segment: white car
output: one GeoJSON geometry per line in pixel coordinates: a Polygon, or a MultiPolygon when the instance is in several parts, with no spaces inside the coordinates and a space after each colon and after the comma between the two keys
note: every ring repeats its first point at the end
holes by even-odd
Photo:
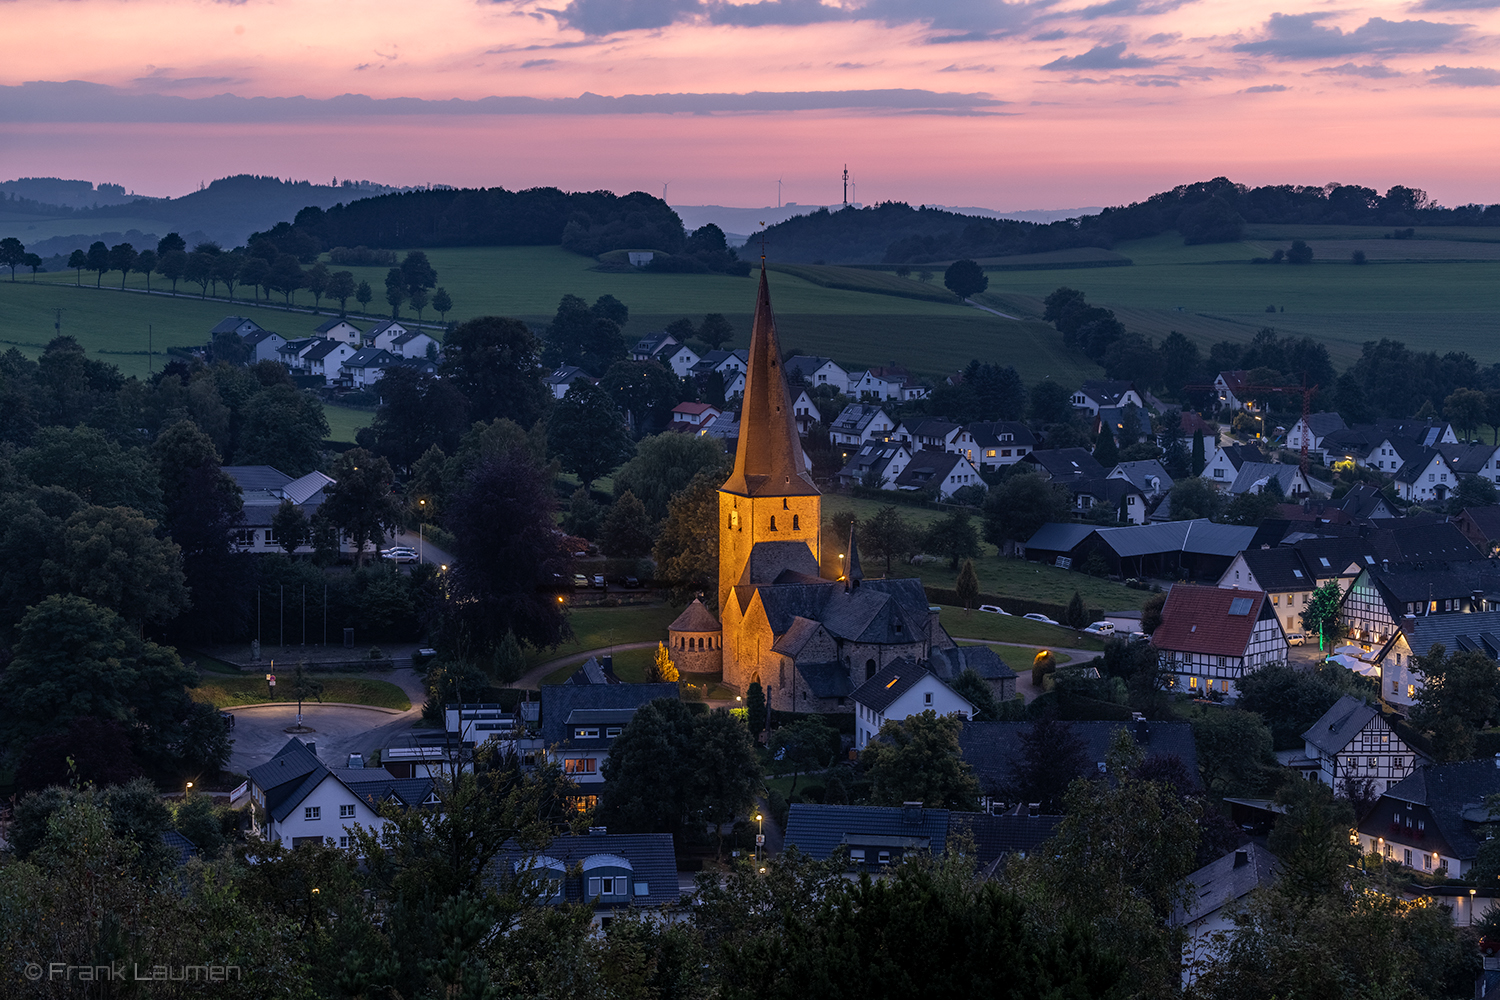
{"type": "Polygon", "coordinates": [[[993,605],[982,605],[977,609],[981,612],[991,613],[1008,616],[1010,614],[1001,608],[993,605]]]}
{"type": "Polygon", "coordinates": [[[1112,636],[1115,631],[1115,627],[1113,623],[1108,621],[1098,621],[1092,623],[1083,630],[1086,634],[1104,636],[1112,636]]]}
{"type": "Polygon", "coordinates": [[[1059,625],[1060,623],[1040,613],[1030,613],[1023,616],[1026,619],[1053,625],[1059,625]]]}
{"type": "Polygon", "coordinates": [[[409,547],[398,546],[382,550],[380,557],[400,563],[416,563],[418,559],[416,551],[409,547]]]}

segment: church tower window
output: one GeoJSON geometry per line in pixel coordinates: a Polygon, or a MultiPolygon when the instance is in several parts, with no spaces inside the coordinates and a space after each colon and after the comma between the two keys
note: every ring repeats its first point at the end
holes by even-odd
{"type": "Polygon", "coordinates": [[[800,530],[800,516],[794,513],[792,521],[792,530],[796,531],[800,530]]]}
{"type": "Polygon", "coordinates": [[[775,532],[779,529],[777,529],[776,520],[774,516],[770,516],[769,531],[775,532]]]}

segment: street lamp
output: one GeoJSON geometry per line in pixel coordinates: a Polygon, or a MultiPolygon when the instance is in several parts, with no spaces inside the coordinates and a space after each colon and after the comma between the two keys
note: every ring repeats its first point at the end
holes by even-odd
{"type": "Polygon", "coordinates": [[[1473,921],[1475,901],[1477,890],[1473,888],[1469,889],[1470,900],[1469,925],[1473,926],[1474,921],[1473,921]]]}
{"type": "MultiPolygon", "coordinates": [[[[762,813],[756,812],[755,819],[758,825],[758,831],[756,839],[756,862],[758,866],[761,860],[762,848],[764,843],[763,822],[763,817],[762,813]]],[[[763,874],[764,870],[762,867],[761,871],[763,874]]]]}
{"type": "Polygon", "coordinates": [[[421,508],[419,515],[419,564],[423,563],[424,543],[425,515],[425,507],[428,502],[424,499],[419,499],[419,505],[421,508]]]}
{"type": "Polygon", "coordinates": [[[186,781],[185,794],[184,798],[186,799],[190,797],[192,786],[193,788],[193,781],[186,781]]]}

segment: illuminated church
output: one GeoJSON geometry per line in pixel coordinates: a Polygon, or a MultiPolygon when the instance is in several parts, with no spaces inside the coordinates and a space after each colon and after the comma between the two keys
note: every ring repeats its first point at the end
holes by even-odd
{"type": "Polygon", "coordinates": [[[863,580],[855,539],[851,536],[842,580],[821,577],[819,565],[839,554],[821,552],[821,499],[802,448],[784,374],[765,268],[761,272],[750,346],[734,470],[719,491],[718,635],[711,634],[712,615],[696,600],[670,628],[674,653],[684,671],[703,670],[709,658],[722,664],[722,680],[741,691],[758,680],[778,711],[852,712],[851,692],[885,666],[904,657],[948,679],[973,666],[1001,694],[1014,690],[1014,673],[987,647],[957,647],[938,621],[938,609],[930,606],[918,579],[863,580]]]}

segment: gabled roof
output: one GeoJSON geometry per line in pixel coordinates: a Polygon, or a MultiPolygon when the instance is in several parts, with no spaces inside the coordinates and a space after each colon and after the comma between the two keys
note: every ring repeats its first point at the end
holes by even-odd
{"type": "MultiPolygon", "coordinates": [[[[634,710],[658,698],[678,698],[678,685],[671,683],[652,683],[646,684],[588,685],[543,685],[540,692],[541,710],[541,735],[546,746],[574,744],[568,726],[569,717],[575,710],[634,710]]],[[[610,741],[602,738],[597,744],[607,746],[610,741]]],[[[592,746],[597,741],[589,741],[592,746]]]]}
{"type": "Polygon", "coordinates": [[[1053,815],[993,815],[982,813],[952,812],[950,816],[949,839],[965,834],[973,840],[979,867],[984,870],[1008,854],[1028,854],[1052,837],[1062,817],[1053,815]]]}
{"type": "Polygon", "coordinates": [[[412,342],[420,337],[424,337],[435,340],[430,334],[420,330],[409,330],[409,331],[394,338],[392,342],[394,346],[403,346],[412,342]]]}
{"type": "Polygon", "coordinates": [[[1469,860],[1477,855],[1480,841],[1464,815],[1466,811],[1475,816],[1489,814],[1482,807],[1486,797],[1500,792],[1500,769],[1492,759],[1442,764],[1425,764],[1401,781],[1389,788],[1383,798],[1427,807],[1447,844],[1460,859],[1469,860]]]}
{"type": "Polygon", "coordinates": [[[313,471],[300,478],[287,483],[282,488],[286,499],[290,500],[295,504],[301,505],[336,481],[319,471],[313,471]]]}
{"type": "Polygon", "coordinates": [[[1007,446],[1022,446],[1034,449],[1036,442],[1035,436],[1021,421],[986,421],[970,423],[966,428],[979,447],[985,448],[1007,446]],[[1009,434],[1010,438],[1003,441],[1000,436],[1009,434]]]}
{"type": "Polygon", "coordinates": [[[301,740],[290,739],[271,760],[248,770],[247,777],[264,792],[266,812],[277,822],[284,821],[301,801],[331,773],[301,740]]]}
{"type": "Polygon", "coordinates": [[[960,463],[966,461],[959,453],[920,450],[911,454],[911,460],[895,480],[898,487],[920,487],[933,482],[943,482],[960,463]]]}
{"type": "Polygon", "coordinates": [[[1302,558],[1305,566],[1312,576],[1323,579],[1348,574],[1351,564],[1357,567],[1355,571],[1378,565],[1374,549],[1366,539],[1350,537],[1315,537],[1297,540],[1292,546],[1302,558]]]}
{"type": "Polygon", "coordinates": [[[1250,444],[1231,444],[1219,448],[1216,454],[1223,454],[1234,469],[1239,470],[1246,462],[1265,462],[1265,456],[1258,447],[1250,444]]]}
{"type": "Polygon", "coordinates": [[[1119,507],[1127,496],[1134,495],[1144,499],[1144,493],[1139,487],[1127,479],[1119,478],[1092,478],[1069,481],[1063,484],[1070,494],[1075,497],[1082,495],[1091,497],[1101,503],[1119,507]]]}
{"type": "Polygon", "coordinates": [[[1247,461],[1239,466],[1236,477],[1228,489],[1231,494],[1239,494],[1249,492],[1258,493],[1267,486],[1272,478],[1276,479],[1280,485],[1284,496],[1292,496],[1299,486],[1307,481],[1301,476],[1299,466],[1293,465],[1252,461],[1247,461]]]}
{"type": "Polygon", "coordinates": [[[1334,432],[1344,430],[1347,426],[1341,416],[1335,412],[1319,412],[1306,415],[1306,424],[1314,437],[1321,439],[1334,432]]]}
{"type": "Polygon", "coordinates": [[[1290,547],[1280,546],[1266,549],[1253,548],[1245,550],[1242,555],[1256,585],[1267,592],[1307,591],[1316,587],[1316,579],[1309,574],[1296,550],[1290,547]]]}
{"type": "Polygon", "coordinates": [[[1159,461],[1153,459],[1118,463],[1107,475],[1111,478],[1125,479],[1143,491],[1152,490],[1151,482],[1154,478],[1157,483],[1155,492],[1167,492],[1175,482],[1159,461]]]}
{"type": "Polygon", "coordinates": [[[827,860],[841,847],[877,844],[887,846],[886,841],[895,840],[908,850],[926,850],[940,855],[946,846],[950,814],[948,809],[916,807],[878,807],[795,803],[790,806],[785,839],[787,845],[796,846],[798,851],[816,860],[827,860]]]}
{"type": "Polygon", "coordinates": [[[308,349],[302,356],[311,361],[321,360],[334,353],[344,350],[350,350],[350,345],[338,340],[324,340],[308,349]]]}
{"type": "Polygon", "coordinates": [[[244,491],[257,490],[279,490],[292,481],[292,477],[268,465],[254,465],[250,466],[223,466],[221,471],[229,475],[244,491]]]}
{"type": "Polygon", "coordinates": [[[669,626],[669,632],[713,632],[720,631],[720,623],[699,599],[695,598],[669,626]]]}
{"type": "Polygon", "coordinates": [[[254,347],[267,340],[275,338],[285,341],[274,331],[262,329],[258,329],[247,334],[243,337],[243,341],[247,346],[254,347]]]}
{"type": "Polygon", "coordinates": [[[1069,552],[1096,530],[1094,526],[1075,522],[1049,522],[1044,524],[1026,541],[1025,546],[1028,551],[1069,552]]]}
{"type": "Polygon", "coordinates": [[[382,348],[366,347],[357,350],[342,362],[343,367],[351,369],[383,367],[388,367],[394,364],[399,359],[390,352],[382,348]]]}
{"type": "Polygon", "coordinates": [[[820,622],[799,616],[794,618],[786,631],[776,638],[771,651],[795,659],[806,645],[822,627],[820,622]]]}
{"type": "Polygon", "coordinates": [[[1485,506],[1464,508],[1462,512],[1487,539],[1493,540],[1500,539],[1500,505],[1485,506]]]}
{"type": "Polygon", "coordinates": [[[831,363],[842,370],[842,366],[838,366],[830,357],[798,355],[786,359],[785,368],[788,373],[797,373],[807,380],[821,368],[831,363]]]}
{"type": "Polygon", "coordinates": [[[1063,448],[1061,449],[1043,449],[1030,452],[1024,460],[1036,464],[1051,474],[1052,478],[1060,480],[1070,478],[1104,478],[1108,471],[1084,448],[1063,448]]]}
{"type": "Polygon", "coordinates": [[[883,411],[879,405],[854,403],[846,406],[834,420],[833,428],[842,431],[863,431],[877,415],[881,415],[883,411]]]}
{"type": "Polygon", "coordinates": [[[868,707],[877,712],[882,712],[925,677],[932,676],[934,680],[939,680],[931,672],[908,657],[902,657],[890,663],[854,690],[853,697],[855,701],[868,707]]]}
{"type": "Polygon", "coordinates": [[[914,438],[927,438],[945,440],[955,432],[962,429],[962,425],[944,420],[928,418],[917,424],[912,433],[914,438]]]}
{"type": "Polygon", "coordinates": [[[1222,381],[1226,387],[1237,396],[1241,395],[1249,383],[1247,370],[1231,370],[1219,372],[1216,381],[1222,381]]]}
{"type": "Polygon", "coordinates": [[[185,865],[198,850],[197,845],[178,831],[169,829],[160,832],[159,839],[165,847],[177,855],[176,864],[185,865]]]}
{"type": "Polygon", "coordinates": [[[1370,534],[1370,541],[1379,560],[1389,560],[1392,566],[1404,563],[1441,561],[1452,562],[1481,560],[1485,557],[1463,534],[1454,524],[1443,520],[1424,522],[1403,518],[1386,528],[1380,528],[1370,534]]]}
{"type": "Polygon", "coordinates": [[[794,663],[794,668],[802,677],[812,695],[821,699],[846,697],[852,693],[853,686],[849,678],[848,669],[841,663],[836,662],[794,663]]]}
{"type": "Polygon", "coordinates": [[[241,326],[248,324],[256,331],[262,329],[252,320],[239,316],[228,316],[215,325],[210,331],[210,335],[238,332],[241,326]]]}
{"type": "Polygon", "coordinates": [[[740,414],[741,427],[734,468],[721,490],[746,497],[807,496],[820,495],[807,467],[785,379],[765,268],[761,272],[752,330],[744,396],[740,414]]]}
{"type": "Polygon", "coordinates": [[[1434,644],[1441,644],[1450,653],[1465,651],[1481,652],[1493,659],[1500,658],[1500,611],[1466,613],[1450,613],[1397,618],[1411,651],[1417,655],[1427,655],[1434,644]]]}
{"type": "Polygon", "coordinates": [[[1413,453],[1410,458],[1403,454],[1403,464],[1394,478],[1398,482],[1410,484],[1417,482],[1435,462],[1446,467],[1442,454],[1435,449],[1424,446],[1410,449],[1413,453]]]}
{"type": "Polygon", "coordinates": [[[589,657],[580,668],[571,675],[565,683],[575,685],[600,684],[616,684],[621,683],[611,668],[607,670],[595,657],[589,657]]]}
{"type": "Polygon", "coordinates": [[[932,649],[931,668],[944,681],[951,682],[967,670],[973,669],[983,680],[992,681],[1013,679],[1019,676],[989,645],[957,645],[946,649],[936,648],[932,649]]]}
{"type": "Polygon", "coordinates": [[[1123,396],[1135,387],[1132,382],[1125,380],[1087,380],[1082,383],[1081,391],[1084,395],[1103,406],[1118,406],[1123,396]]]}
{"type": "Polygon", "coordinates": [[[337,327],[342,325],[346,325],[352,328],[357,332],[360,332],[358,327],[344,318],[336,317],[330,319],[319,325],[314,329],[321,334],[325,334],[337,327]]]}
{"type": "MultiPolygon", "coordinates": [[[[1106,761],[1112,741],[1119,730],[1128,730],[1146,756],[1175,756],[1180,759],[1195,782],[1199,780],[1197,755],[1191,725],[1185,722],[1139,722],[1090,721],[1066,723],[1071,732],[1085,744],[1087,761],[1092,764],[1106,761]]],[[[962,757],[973,768],[986,794],[1004,796],[1013,782],[1013,774],[1022,757],[1021,737],[1031,729],[1031,722],[970,722],[963,723],[959,738],[962,757]]]]}
{"type": "Polygon", "coordinates": [[[1381,713],[1363,699],[1345,694],[1302,734],[1303,739],[1326,754],[1332,755],[1343,751],[1352,739],[1381,713]]]}
{"type": "Polygon", "coordinates": [[[1280,861],[1266,849],[1257,843],[1251,842],[1202,867],[1184,879],[1193,889],[1191,898],[1178,908],[1173,918],[1173,925],[1191,924],[1244,897],[1256,889],[1271,885],[1279,873],[1280,861]]]}
{"type": "Polygon", "coordinates": [[[586,835],[557,837],[538,851],[528,850],[513,841],[497,856],[487,880],[498,886],[506,886],[518,871],[549,869],[560,874],[577,869],[583,870],[583,877],[564,877],[564,902],[576,904],[594,901],[587,893],[588,868],[599,863],[617,870],[624,868],[629,871],[630,892],[622,903],[613,905],[653,908],[678,902],[681,898],[671,833],[634,834],[590,833],[586,835]],[[649,891],[644,896],[635,896],[636,883],[644,883],[649,891]]]}
{"type": "Polygon", "coordinates": [[[1274,618],[1264,592],[1189,585],[1178,583],[1171,588],[1162,612],[1163,622],[1152,636],[1152,642],[1159,650],[1239,657],[1245,655],[1258,620],[1267,615],[1274,618]]]}
{"type": "Polygon", "coordinates": [[[382,321],[378,323],[367,332],[366,336],[372,339],[381,334],[394,327],[400,327],[403,331],[407,329],[403,325],[396,321],[382,321]]]}
{"type": "Polygon", "coordinates": [[[710,404],[699,402],[682,402],[673,407],[671,412],[695,416],[700,415],[710,410],[717,412],[722,412],[719,407],[716,407],[710,404]]]}
{"type": "Polygon", "coordinates": [[[1219,524],[1206,519],[1196,519],[1097,529],[1099,538],[1119,556],[1127,557],[1177,551],[1195,554],[1233,557],[1246,549],[1256,533],[1256,527],[1219,524]]]}

